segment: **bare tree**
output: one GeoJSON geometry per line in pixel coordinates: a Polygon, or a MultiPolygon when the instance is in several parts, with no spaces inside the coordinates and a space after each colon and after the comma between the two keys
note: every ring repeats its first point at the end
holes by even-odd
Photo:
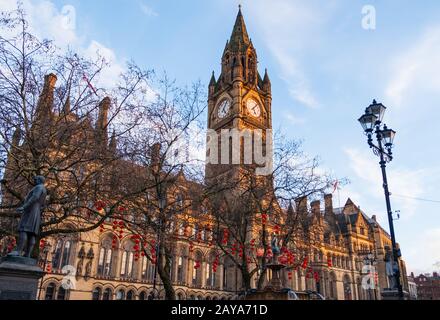
{"type": "Polygon", "coordinates": [[[267,176],[255,176],[255,166],[242,166],[239,175],[234,179],[229,179],[227,183],[214,184],[223,189],[211,194],[209,203],[215,223],[215,240],[220,252],[224,258],[228,258],[240,271],[243,287],[246,291],[252,288],[251,279],[257,275],[257,288],[262,290],[268,263],[272,262],[273,255],[270,242],[274,234],[281,242],[281,252],[280,259],[291,269],[302,267],[307,268],[308,263],[306,258],[309,254],[312,246],[311,230],[306,230],[304,224],[307,213],[307,204],[303,201],[309,196],[317,196],[324,193],[331,183],[331,178],[325,173],[320,173],[318,158],[308,158],[301,150],[301,144],[296,141],[289,140],[280,135],[276,140],[274,151],[274,161],[273,172],[267,176]],[[293,202],[297,204],[294,210],[293,202]]]}
{"type": "Polygon", "coordinates": [[[34,175],[45,175],[49,192],[48,205],[43,217],[41,238],[58,234],[85,232],[97,228],[108,217],[115,213],[119,199],[115,199],[113,206],[104,211],[98,201],[109,198],[112,191],[109,177],[117,160],[124,156],[116,147],[117,139],[128,134],[137,127],[145,110],[137,107],[145,97],[144,92],[148,85],[150,74],[131,63],[119,80],[115,79],[115,88],[100,88],[94,83],[110,65],[99,55],[95,60],[86,59],[73,52],[60,51],[50,40],[41,40],[31,33],[24,10],[20,7],[16,11],[1,13],[0,26],[6,36],[0,36],[0,172],[3,177],[1,181],[0,222],[0,236],[13,236],[18,217],[15,210],[22,202],[34,175]],[[110,127],[115,130],[110,138],[110,127]]]}
{"type": "MultiPolygon", "coordinates": [[[[171,272],[171,264],[178,239],[176,231],[180,222],[199,218],[197,204],[203,197],[202,179],[203,175],[202,168],[199,161],[191,151],[189,146],[194,146],[194,132],[201,130],[200,117],[206,109],[206,96],[199,82],[188,88],[180,88],[164,74],[154,80],[155,97],[148,105],[143,123],[123,139],[123,145],[127,148],[123,162],[119,164],[120,171],[113,174],[113,179],[119,183],[114,192],[125,195],[123,202],[126,214],[120,215],[119,219],[134,237],[136,256],[136,260],[143,256],[153,263],[163,285],[166,299],[175,300],[175,294],[171,272]]],[[[189,236],[184,239],[189,240],[189,236]]]]}

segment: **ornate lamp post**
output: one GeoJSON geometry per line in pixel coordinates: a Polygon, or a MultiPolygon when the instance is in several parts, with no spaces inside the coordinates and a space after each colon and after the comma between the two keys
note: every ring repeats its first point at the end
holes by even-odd
{"type": "Polygon", "coordinates": [[[392,147],[393,149],[393,142],[396,132],[385,125],[381,125],[386,109],[384,105],[373,100],[373,102],[366,110],[364,115],[359,120],[367,137],[368,144],[373,151],[380,159],[379,163],[382,171],[383,185],[385,196],[390,232],[392,243],[392,259],[391,264],[392,266],[397,265],[394,274],[397,285],[399,299],[403,299],[403,292],[400,273],[400,269],[398,266],[398,250],[396,244],[392,212],[391,208],[390,197],[386,172],[386,163],[393,161],[392,147]],[[373,143],[373,134],[375,134],[377,142],[377,146],[373,143]]]}

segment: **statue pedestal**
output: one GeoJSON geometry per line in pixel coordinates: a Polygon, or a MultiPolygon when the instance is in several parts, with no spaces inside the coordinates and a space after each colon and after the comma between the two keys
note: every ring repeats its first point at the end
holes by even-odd
{"type": "Polygon", "coordinates": [[[39,281],[44,275],[45,273],[37,264],[36,260],[28,258],[16,256],[7,256],[0,259],[0,300],[36,300],[38,291],[39,281]]]}
{"type": "MultiPolygon", "coordinates": [[[[386,289],[382,291],[382,300],[399,300],[399,294],[397,289],[386,289]]],[[[402,300],[410,300],[409,297],[410,299],[409,293],[405,291],[403,291],[404,299],[402,300]]]]}
{"type": "Polygon", "coordinates": [[[261,291],[257,291],[250,293],[246,296],[245,300],[290,300],[289,294],[285,289],[284,291],[280,275],[280,272],[285,266],[281,264],[271,264],[266,267],[272,271],[272,277],[270,281],[266,287],[261,291]]]}

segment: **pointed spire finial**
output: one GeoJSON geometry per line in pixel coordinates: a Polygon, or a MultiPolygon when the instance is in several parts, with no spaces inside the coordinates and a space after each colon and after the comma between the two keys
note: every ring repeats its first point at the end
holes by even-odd
{"type": "Polygon", "coordinates": [[[211,78],[209,85],[210,86],[215,86],[216,83],[215,74],[213,70],[211,78]]]}
{"type": "Polygon", "coordinates": [[[230,44],[231,48],[236,50],[239,45],[242,45],[242,47],[247,47],[250,43],[249,37],[247,32],[246,27],[243,16],[241,10],[241,5],[240,5],[236,20],[234,26],[232,34],[230,40],[230,44]]]}

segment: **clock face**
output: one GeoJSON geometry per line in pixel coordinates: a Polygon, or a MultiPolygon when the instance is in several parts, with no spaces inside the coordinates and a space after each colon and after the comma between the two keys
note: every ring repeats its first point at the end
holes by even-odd
{"type": "Polygon", "coordinates": [[[260,117],[261,113],[261,109],[259,105],[256,101],[252,99],[248,99],[246,104],[248,112],[253,116],[256,117],[260,117]]]}
{"type": "Polygon", "coordinates": [[[222,119],[227,116],[228,112],[229,113],[231,102],[230,104],[230,100],[226,99],[219,104],[218,109],[218,116],[221,120],[222,119]]]}

